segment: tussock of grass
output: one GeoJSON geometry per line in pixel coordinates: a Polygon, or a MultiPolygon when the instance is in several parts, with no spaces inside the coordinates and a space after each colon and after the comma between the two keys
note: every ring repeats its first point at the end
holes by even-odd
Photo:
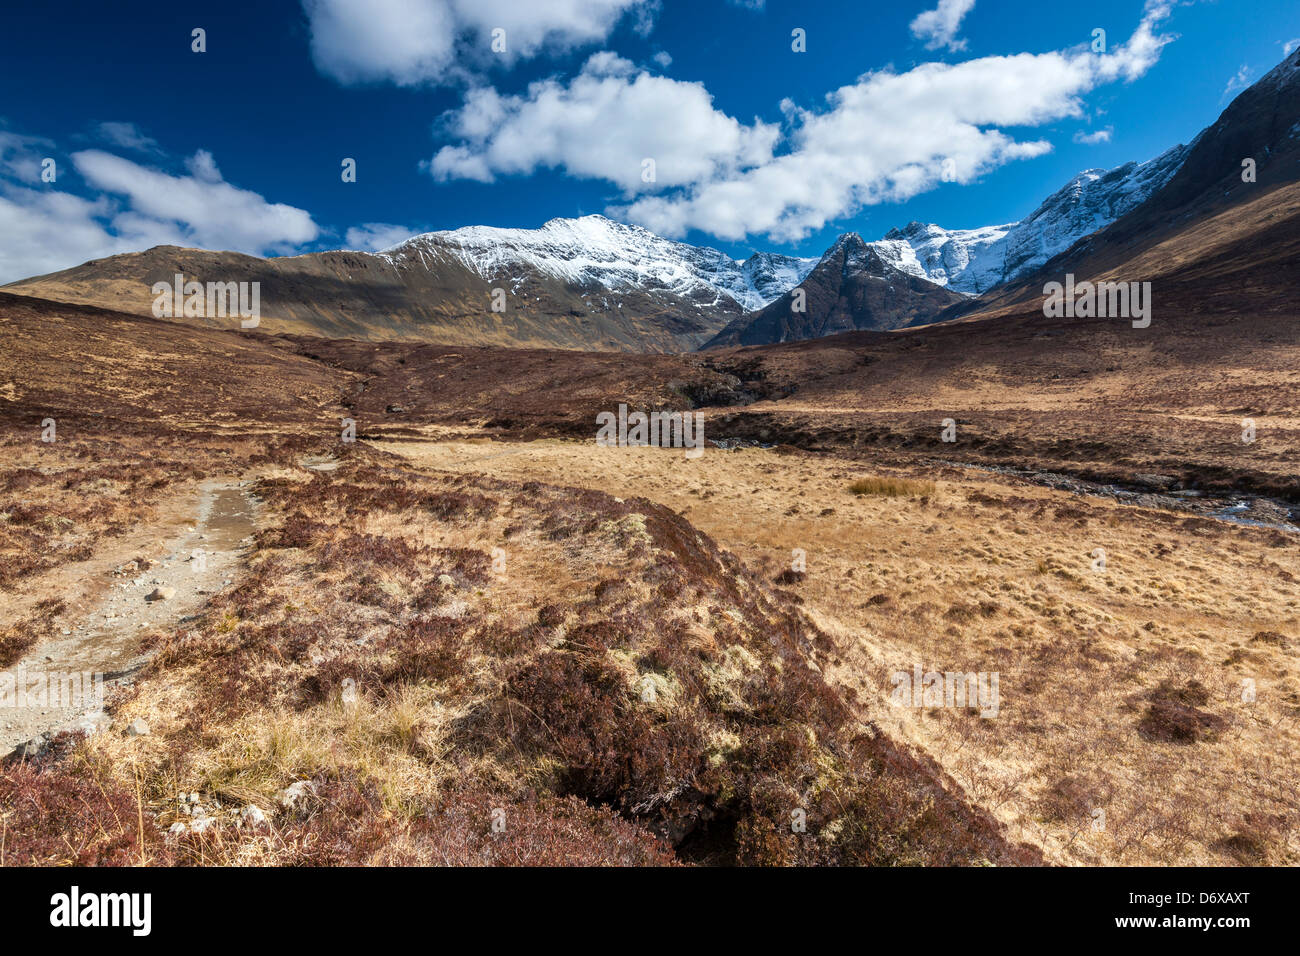
{"type": "Polygon", "coordinates": [[[279,792],[295,780],[346,772],[358,779],[375,783],[383,796],[386,811],[397,812],[414,796],[429,798],[439,790],[437,774],[429,772],[444,721],[428,689],[407,686],[374,701],[363,697],[348,705],[335,698],[298,712],[280,711],[248,717],[227,728],[222,747],[203,756],[197,768],[206,789],[268,808],[275,807],[279,792]]]}
{"type": "Polygon", "coordinates": [[[857,496],[913,497],[933,494],[936,486],[932,481],[920,481],[902,478],[873,476],[857,479],[848,486],[848,490],[857,496]]]}

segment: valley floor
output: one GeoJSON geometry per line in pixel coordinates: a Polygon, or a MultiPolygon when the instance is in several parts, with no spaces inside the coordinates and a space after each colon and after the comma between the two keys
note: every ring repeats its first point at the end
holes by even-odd
{"type": "Polygon", "coordinates": [[[851,494],[847,486],[858,477],[883,474],[868,461],[750,448],[735,452],[710,449],[698,459],[653,448],[600,448],[578,442],[542,441],[512,446],[446,440],[382,444],[424,467],[463,473],[485,473],[648,498],[674,509],[746,562],[799,595],[814,620],[836,641],[826,674],[851,692],[861,717],[930,752],[970,796],[1057,863],[1138,864],[1294,863],[1300,777],[1300,668],[1296,661],[1300,587],[1288,542],[1275,531],[1243,528],[1187,514],[1136,508],[949,468],[889,469],[905,480],[933,483],[933,489],[897,497],[851,494]],[[891,703],[892,674],[923,670],[999,673],[1000,710],[992,719],[961,709],[900,707],[891,703]],[[806,573],[788,573],[800,550],[806,573]]]}
{"type": "MultiPolygon", "coordinates": [[[[131,662],[130,681],[110,687],[107,714],[86,739],[59,737],[0,773],[8,862],[296,863],[663,862],[1022,863],[1101,864],[1295,864],[1297,845],[1300,588],[1292,533],[1087,497],[970,469],[774,448],[684,453],[553,439],[500,443],[464,430],[428,426],[350,446],[286,435],[276,448],[232,436],[173,444],[164,458],[136,439],[50,445],[13,441],[4,475],[8,628],[0,636],[8,667],[65,664],[64,645],[131,662]],[[919,670],[997,675],[992,713],[983,701],[895,701],[895,675],[919,670]],[[260,502],[225,530],[206,525],[200,504],[223,475],[227,498],[260,502]],[[209,542],[209,576],[184,580],[186,553],[209,542]],[[509,844],[494,842],[486,821],[499,808],[517,823],[509,844]],[[808,814],[811,843],[782,829],[792,807],[808,814]],[[159,606],[142,599],[158,581],[181,590],[159,606]]],[[[77,723],[63,712],[6,717],[15,732],[77,723]]]]}
{"type": "MultiPolygon", "coordinates": [[[[0,766],[0,863],[468,864],[472,863],[1037,864],[1295,864],[1299,862],[1300,570],[1295,561],[1295,449],[1300,446],[1295,325],[1289,316],[1261,318],[1256,344],[1222,348],[1240,329],[1228,321],[1171,333],[1139,357],[1104,343],[1127,332],[1074,326],[1049,336],[1033,319],[1002,329],[995,366],[968,326],[698,356],[648,356],[386,345],[231,334],[1,294],[0,413],[0,669],[101,668],[117,675],[91,732],[46,738],[0,766]],[[745,447],[702,454],[594,446],[594,415],[624,402],[641,409],[703,408],[710,435],[745,447]],[[1130,505],[1078,493],[1082,479],[1272,498],[1274,527],[1237,526],[1153,493],[1130,505]],[[896,676],[921,672],[997,677],[995,707],[923,698],[895,705],[896,676]],[[948,462],[1068,473],[1076,484],[1055,486],[948,462]],[[207,577],[189,578],[187,555],[210,546],[207,577]],[[941,443],[940,422],[957,421],[959,442],[941,443]],[[355,420],[356,442],[341,442],[342,419],[355,420]],[[1241,440],[1245,418],[1259,425],[1259,441],[1241,440]]],[[[0,715],[9,740],[77,723],[77,715],[30,707],[0,715]]]]}

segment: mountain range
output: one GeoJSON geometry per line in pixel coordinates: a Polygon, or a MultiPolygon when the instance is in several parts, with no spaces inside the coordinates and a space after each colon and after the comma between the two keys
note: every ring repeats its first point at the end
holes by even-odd
{"type": "Polygon", "coordinates": [[[977,295],[1038,267],[1082,237],[1104,227],[1148,199],[1177,172],[1189,148],[1181,144],[1145,163],[1129,162],[1113,170],[1091,169],[1083,171],[1054,193],[1021,222],[968,230],[947,230],[937,225],[912,222],[902,230],[894,229],[875,245],[895,267],[962,293],[977,295]]]}
{"type": "MultiPolygon", "coordinates": [[[[758,251],[742,262],[712,248],[686,244],[598,215],[552,220],[535,230],[475,226],[418,235],[379,252],[335,251],[269,258],[168,246],[111,257],[6,285],[11,292],[150,315],[153,283],[184,275],[188,281],[260,281],[263,330],[334,338],[614,351],[676,352],[721,345],[774,343],[856,330],[885,330],[959,317],[1034,295],[1058,259],[1074,263],[1073,272],[1087,271],[1082,260],[1117,241],[1125,249],[1167,227],[1170,211],[1221,198],[1240,186],[1242,157],[1255,158],[1261,179],[1275,175],[1300,134],[1297,99],[1299,50],[1229,105],[1220,120],[1187,145],[1177,145],[1150,161],[1080,172],[1019,222],[962,230],[914,221],[874,242],[848,232],[817,260],[758,251]]],[[[227,328],[231,318],[182,319],[227,328]]]]}
{"type": "MultiPolygon", "coordinates": [[[[541,346],[642,351],[682,351],[723,342],[755,339],[737,332],[823,265],[817,300],[825,308],[825,274],[851,245],[848,270],[861,266],[914,304],[876,305],[881,314],[854,328],[890,328],[930,318],[942,310],[1019,275],[1131,208],[1169,176],[1181,147],[1149,163],[1081,173],[1022,222],[960,231],[914,222],[872,243],[847,233],[818,259],[760,251],[739,262],[718,250],[665,239],[643,228],[596,215],[549,221],[537,230],[473,226],[418,235],[379,252],[339,251],[269,258],[168,246],[114,256],[5,286],[9,291],[145,314],[152,309],[151,285],[181,274],[196,281],[260,281],[264,328],[273,331],[375,340],[417,340],[444,344],[541,346]],[[504,311],[492,312],[494,288],[505,291],[504,311]]],[[[783,332],[795,338],[841,330],[846,323],[818,310],[811,324],[783,332]]],[[[232,324],[225,319],[191,320],[218,327],[232,324]]]]}
{"type": "Polygon", "coordinates": [[[1216,120],[1187,146],[1176,171],[1161,188],[1105,226],[1087,234],[1051,259],[1014,277],[970,303],[958,313],[973,319],[1020,313],[1041,298],[1044,283],[1072,273],[1081,279],[1158,282],[1163,302],[1194,301],[1198,310],[1238,315],[1248,300],[1252,310],[1285,310],[1300,294],[1300,274],[1294,222],[1300,200],[1300,50],[1296,50],[1265,76],[1237,96],[1216,120]]]}

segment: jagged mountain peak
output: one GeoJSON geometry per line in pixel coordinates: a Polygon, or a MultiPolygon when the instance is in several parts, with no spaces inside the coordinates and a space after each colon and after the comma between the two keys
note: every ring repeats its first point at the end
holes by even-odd
{"type": "Polygon", "coordinates": [[[868,247],[867,243],[858,232],[846,232],[839,236],[820,258],[819,263],[845,255],[852,254],[868,247]]]}
{"type": "Polygon", "coordinates": [[[841,234],[831,248],[838,248],[844,246],[853,246],[866,244],[861,235],[853,231],[841,234]]]}
{"type": "Polygon", "coordinates": [[[935,224],[913,220],[901,229],[897,227],[890,229],[883,238],[891,240],[898,240],[930,235],[948,231],[935,224]]]}
{"type": "Polygon", "coordinates": [[[961,296],[915,274],[902,271],[892,264],[876,243],[868,243],[856,231],[841,234],[797,287],[804,293],[797,307],[793,289],[758,311],[741,316],[729,323],[706,347],[758,344],[808,339],[855,329],[892,329],[927,320],[963,300],[961,296]]]}

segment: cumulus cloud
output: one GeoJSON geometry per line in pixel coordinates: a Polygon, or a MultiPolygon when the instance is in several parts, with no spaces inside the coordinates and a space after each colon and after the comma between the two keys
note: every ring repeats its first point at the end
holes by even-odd
{"type": "Polygon", "coordinates": [[[606,211],[672,237],[697,229],[731,241],[762,233],[777,241],[796,240],[869,204],[904,201],[945,181],[967,183],[1004,164],[1049,153],[1052,145],[1043,139],[1019,139],[1010,130],[1084,116],[1083,96],[1103,83],[1132,80],[1149,70],[1171,38],[1155,32],[1172,4],[1153,2],[1128,41],[1101,55],[1082,47],[1065,51],[986,57],[955,64],[927,63],[901,74],[889,69],[869,73],[828,95],[825,107],[807,110],[783,101],[784,129],[756,120],[748,125],[714,108],[710,95],[698,84],[649,75],[610,53],[593,56],[579,76],[566,85],[551,79],[533,84],[524,95],[505,97],[486,87],[474,90],[463,107],[446,117],[446,128],[461,141],[438,151],[430,165],[435,178],[492,181],[497,175],[530,173],[540,168],[560,168],[572,175],[608,180],[622,190],[627,201],[606,211]],[[657,182],[641,182],[641,162],[646,157],[656,158],[657,182]]]}
{"type": "Polygon", "coordinates": [[[641,191],[685,186],[729,175],[770,161],[780,132],[777,126],[756,121],[749,126],[713,108],[711,96],[702,84],[652,75],[613,53],[594,54],[568,85],[552,79],[534,82],[523,96],[503,96],[488,86],[469,91],[462,107],[442,117],[443,127],[461,142],[438,150],[428,166],[437,180],[470,179],[491,183],[498,174],[529,174],[541,168],[562,168],[574,176],[609,180],[630,196],[641,191]],[[654,162],[654,181],[647,181],[647,159],[654,162]]]}
{"type": "Polygon", "coordinates": [[[316,238],[320,230],[306,211],[284,204],[267,202],[262,195],[225,183],[210,153],[200,150],[186,162],[190,176],[175,176],[99,150],[86,150],[71,155],[76,170],[91,187],[104,193],[127,197],[127,214],[175,226],[190,244],[213,249],[225,248],[244,252],[289,251],[316,238]]]}
{"type": "Polygon", "coordinates": [[[268,202],[258,194],[226,183],[210,153],[200,151],[186,161],[187,175],[167,173],[99,149],[76,152],[66,162],[48,141],[0,131],[0,283],[71,267],[89,259],[166,244],[233,250],[254,254],[289,251],[318,237],[320,230],[306,211],[286,205],[268,202]],[[56,180],[48,184],[40,179],[40,161],[47,156],[56,159],[56,180]],[[84,196],[67,190],[79,178],[90,194],[84,196]]]}
{"type": "Polygon", "coordinates": [[[643,31],[649,27],[658,8],[658,0],[548,0],[539,3],[516,0],[367,0],[304,0],[303,6],[309,22],[311,54],[318,69],[342,83],[391,82],[405,86],[464,80],[470,76],[467,63],[482,69],[496,59],[507,63],[536,56],[547,49],[563,50],[605,40],[625,13],[635,17],[635,25],[643,31]],[[493,30],[504,30],[505,51],[492,50],[493,30]]]}
{"type": "Polygon", "coordinates": [[[1073,142],[1077,144],[1090,145],[1095,145],[1110,142],[1114,128],[1109,126],[1103,129],[1088,133],[1081,130],[1076,132],[1073,137],[1073,142]]]}
{"type": "Polygon", "coordinates": [[[946,48],[951,51],[956,52],[966,49],[967,41],[957,39],[956,35],[965,16],[975,5],[975,0],[939,0],[937,8],[920,13],[910,24],[911,33],[917,38],[926,41],[926,49],[946,48]]]}
{"type": "Polygon", "coordinates": [[[112,232],[105,223],[115,214],[112,204],[104,197],[88,200],[60,190],[23,187],[12,183],[0,183],[0,284],[73,266],[87,260],[162,244],[180,242],[179,233],[162,223],[138,218],[120,218],[112,232]]]}
{"type": "Polygon", "coordinates": [[[419,231],[410,227],[385,223],[366,223],[360,226],[350,228],[346,231],[345,240],[349,249],[371,252],[380,251],[391,247],[419,233],[419,231]]]}

